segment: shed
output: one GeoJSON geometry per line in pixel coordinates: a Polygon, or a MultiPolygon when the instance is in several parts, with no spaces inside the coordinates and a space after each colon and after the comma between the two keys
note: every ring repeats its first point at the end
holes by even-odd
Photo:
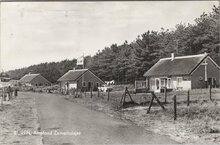
{"type": "Polygon", "coordinates": [[[204,53],[204,54],[174,57],[173,53],[170,58],[165,58],[161,59],[143,75],[147,78],[149,89],[156,91],[154,92],[159,92],[165,87],[169,89],[176,90],[187,90],[201,88],[205,88],[209,86],[214,87],[219,87],[220,77],[220,68],[208,54],[204,53]]]}

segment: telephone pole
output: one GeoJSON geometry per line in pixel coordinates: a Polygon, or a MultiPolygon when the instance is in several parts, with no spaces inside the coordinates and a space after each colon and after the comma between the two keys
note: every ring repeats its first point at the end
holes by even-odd
{"type": "Polygon", "coordinates": [[[1,19],[2,21],[1,16],[2,11],[1,8],[1,1],[0,4],[0,74],[2,70],[2,63],[1,59],[2,59],[1,46],[2,46],[1,43],[2,39],[2,35],[1,28],[2,23],[1,19]]]}

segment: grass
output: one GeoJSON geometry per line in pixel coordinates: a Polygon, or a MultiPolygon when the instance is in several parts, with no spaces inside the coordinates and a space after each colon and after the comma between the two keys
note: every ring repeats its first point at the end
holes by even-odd
{"type": "MultiPolygon", "coordinates": [[[[126,119],[130,120],[136,124],[154,132],[171,136],[175,140],[182,143],[200,143],[203,141],[207,143],[220,143],[220,89],[212,89],[212,102],[209,98],[209,93],[207,89],[199,89],[190,91],[190,104],[191,105],[187,106],[187,91],[175,92],[169,92],[167,95],[167,103],[164,103],[164,93],[157,93],[156,95],[159,99],[164,105],[167,111],[163,111],[160,107],[155,101],[149,114],[146,113],[151,99],[151,94],[142,93],[138,94],[131,94],[132,98],[137,104],[130,105],[129,108],[122,108],[120,102],[121,98],[124,91],[114,91],[110,92],[110,97],[108,102],[107,100],[108,94],[105,92],[100,92],[99,98],[97,92],[93,92],[92,98],[90,98],[90,94],[88,91],[85,97],[83,93],[81,98],[71,98],[71,100],[78,103],[82,103],[88,106],[93,109],[101,111],[119,118],[126,119]],[[173,121],[173,99],[174,93],[177,97],[177,121],[173,121]],[[138,107],[142,107],[141,109],[137,109],[138,107]]],[[[127,97],[126,102],[130,101],[129,97],[127,97]]]]}

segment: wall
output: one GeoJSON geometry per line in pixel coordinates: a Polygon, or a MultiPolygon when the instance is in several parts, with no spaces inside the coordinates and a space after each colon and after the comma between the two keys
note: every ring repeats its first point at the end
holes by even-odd
{"type": "Polygon", "coordinates": [[[87,71],[84,75],[77,80],[77,85],[78,89],[81,89],[82,87],[82,83],[83,81],[86,82],[86,87],[87,91],[91,88],[88,88],[88,82],[92,82],[94,85],[94,87],[93,87],[95,91],[97,88],[97,84],[96,83],[98,82],[100,87],[101,84],[104,84],[102,81],[95,76],[94,77],[94,73],[93,75],[90,71],[87,71]]]}
{"type": "MultiPolygon", "coordinates": [[[[206,87],[205,76],[205,67],[204,65],[200,65],[192,74],[191,78],[192,82],[192,89],[201,88],[206,88],[207,86],[206,87]]],[[[219,70],[213,62],[208,58],[207,59],[207,64],[208,62],[207,69],[207,78],[214,77],[216,78],[217,82],[216,82],[219,87],[219,70]]]]}
{"type": "Polygon", "coordinates": [[[176,90],[190,90],[191,88],[191,77],[189,76],[173,76],[171,79],[171,87],[176,90]],[[182,83],[181,81],[178,85],[177,81],[177,77],[178,78],[181,77],[182,79],[182,83]]]}
{"type": "MultiPolygon", "coordinates": [[[[190,76],[174,76],[172,77],[171,78],[171,84],[170,88],[176,90],[190,90],[191,88],[191,80],[190,76]],[[180,77],[182,78],[182,82],[178,84],[177,83],[177,78],[180,77]]],[[[149,79],[150,81],[150,90],[155,90],[156,88],[155,82],[155,78],[151,78],[149,79]]],[[[157,77],[157,78],[161,79],[158,77],[157,77]]],[[[163,78],[165,77],[160,77],[163,78]]],[[[161,86],[161,81],[160,84],[161,86]]]]}
{"type": "Polygon", "coordinates": [[[31,85],[36,86],[36,83],[38,87],[40,84],[43,86],[51,85],[45,78],[40,75],[36,76],[31,82],[31,85]]]}

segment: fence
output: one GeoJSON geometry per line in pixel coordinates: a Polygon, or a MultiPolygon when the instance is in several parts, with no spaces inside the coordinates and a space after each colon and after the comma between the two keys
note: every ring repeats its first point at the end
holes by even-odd
{"type": "Polygon", "coordinates": [[[13,97],[17,97],[18,93],[18,90],[16,88],[12,88],[12,89],[9,87],[3,87],[5,88],[0,88],[0,97],[1,101],[0,102],[2,108],[3,106],[5,101],[10,101],[13,97]]]}
{"type": "MultiPolygon", "coordinates": [[[[177,113],[178,115],[177,109],[179,104],[185,105],[186,107],[191,105],[193,103],[197,103],[198,101],[209,100],[214,100],[219,99],[220,89],[218,88],[210,88],[208,89],[200,89],[185,91],[177,91],[169,92],[165,90],[164,91],[163,93],[156,93],[157,98],[159,99],[162,104],[166,104],[168,106],[172,106],[173,103],[174,120],[175,119],[176,121],[177,117],[177,113]]],[[[128,88],[126,87],[125,86],[123,91],[111,91],[103,92],[99,91],[91,92],[93,91],[81,93],[81,97],[93,98],[97,99],[99,98],[111,103],[112,104],[117,105],[121,105],[121,100],[124,93],[125,95],[125,88],[128,88]]],[[[141,105],[145,105],[143,106],[149,105],[152,97],[152,95],[148,93],[149,94],[145,93],[132,94],[131,95],[132,89],[128,90],[132,98],[132,99],[136,104],[141,105]]],[[[125,97],[123,101],[124,101],[128,102],[132,100],[128,97],[125,97]]]]}

